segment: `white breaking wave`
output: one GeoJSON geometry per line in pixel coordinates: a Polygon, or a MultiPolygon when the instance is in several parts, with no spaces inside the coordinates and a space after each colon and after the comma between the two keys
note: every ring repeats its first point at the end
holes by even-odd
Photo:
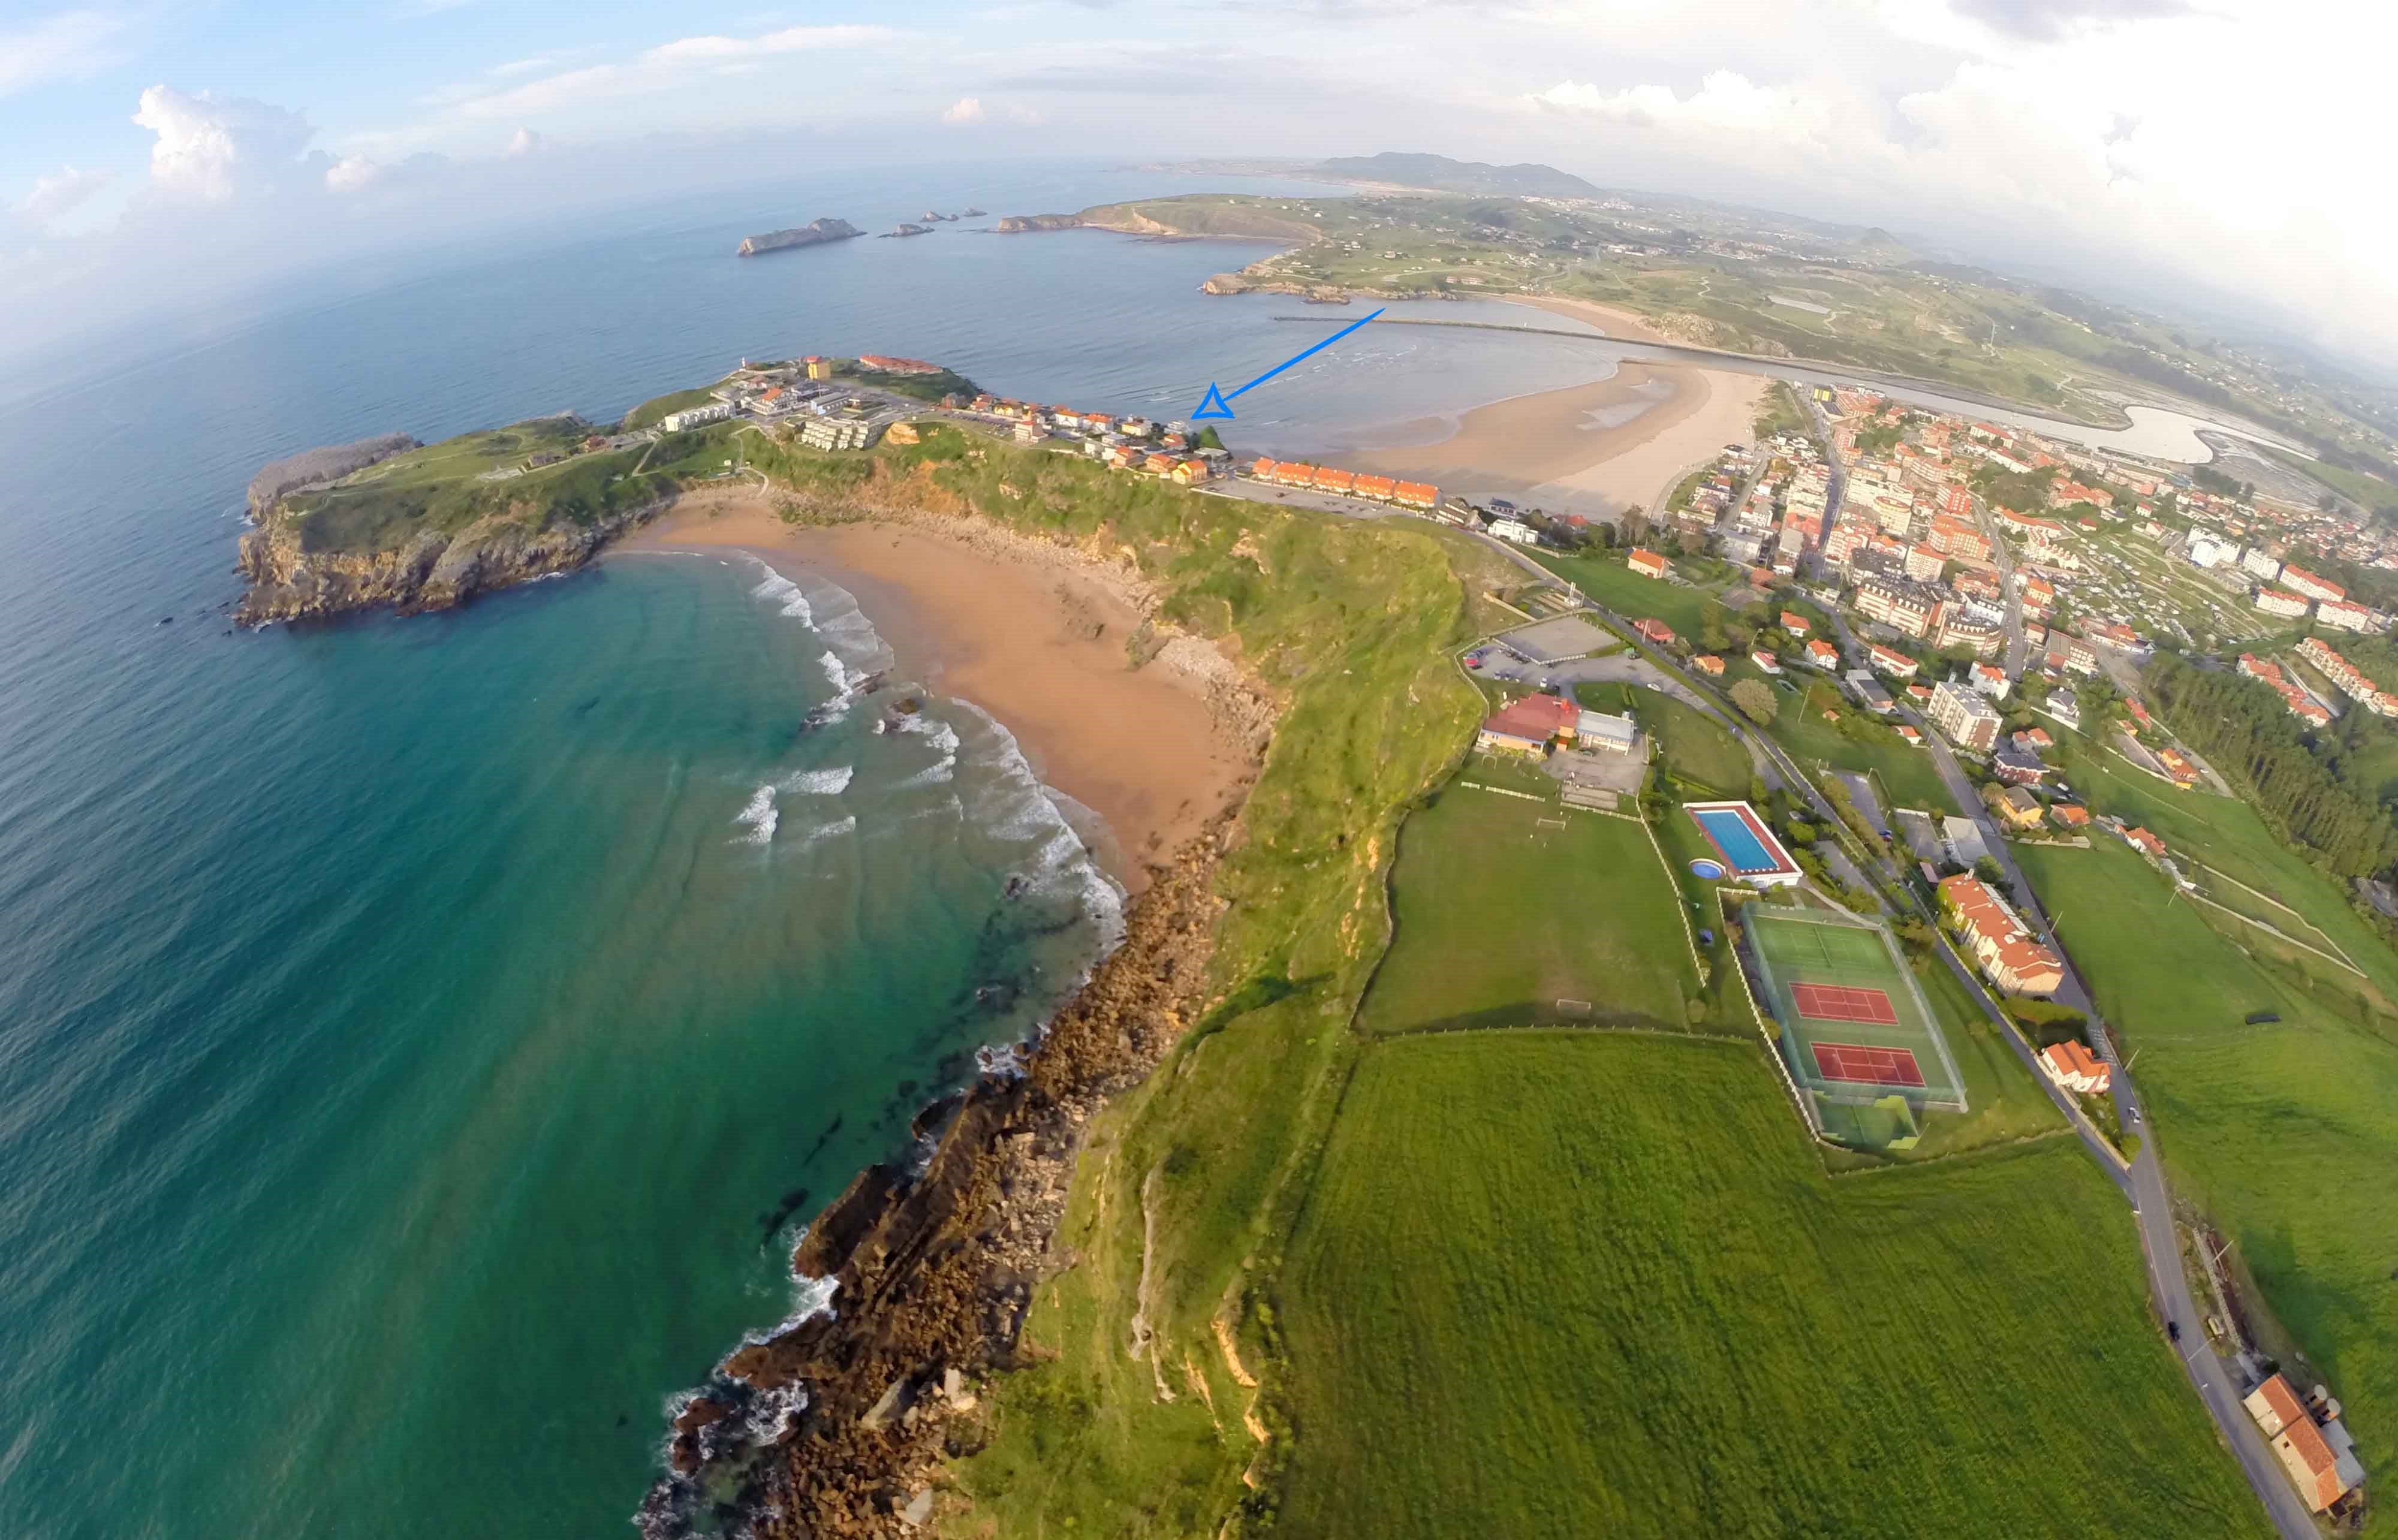
{"type": "Polygon", "coordinates": [[[982,709],[960,698],[953,703],[974,715],[991,736],[990,762],[995,772],[990,787],[977,797],[972,816],[996,837],[1031,843],[1035,846],[1023,875],[1031,889],[1072,893],[1096,925],[1101,953],[1111,952],[1124,937],[1124,891],[1102,869],[1064,812],[1062,796],[1039,779],[1012,733],[982,709]]]}
{"type": "Polygon", "coordinates": [[[793,841],[786,842],[794,848],[803,849],[830,839],[852,833],[857,829],[857,819],[854,815],[845,817],[815,826],[793,841]]]}
{"type": "Polygon", "coordinates": [[[797,773],[781,782],[781,790],[796,794],[834,795],[842,792],[851,783],[855,775],[855,766],[838,766],[797,773]]]}
{"type": "Polygon", "coordinates": [[[803,624],[813,623],[813,609],[803,592],[796,583],[772,569],[762,559],[751,558],[764,573],[762,580],[751,591],[753,597],[775,605],[781,615],[798,619],[803,624]]]}
{"type": "Polygon", "coordinates": [[[947,782],[953,779],[961,741],[953,726],[921,713],[900,719],[900,731],[923,736],[941,756],[936,763],[900,780],[894,789],[904,790],[947,782]]]}
{"type": "Polygon", "coordinates": [[[733,821],[748,831],[737,838],[736,843],[762,845],[772,843],[779,819],[775,800],[776,788],[772,782],[756,787],[748,802],[733,821]]]}

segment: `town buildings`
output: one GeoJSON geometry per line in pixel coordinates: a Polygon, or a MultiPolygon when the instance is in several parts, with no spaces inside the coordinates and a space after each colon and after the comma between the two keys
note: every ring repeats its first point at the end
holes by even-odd
{"type": "Polygon", "coordinates": [[[716,401],[669,413],[659,419],[659,427],[669,433],[680,432],[702,426],[729,419],[734,415],[734,407],[728,402],[716,401]]]}
{"type": "Polygon", "coordinates": [[[1979,966],[1994,984],[2010,993],[2042,995],[2053,993],[2062,981],[2062,964],[2054,952],[2033,938],[2010,906],[1992,889],[1973,874],[1960,874],[1943,880],[1937,886],[1942,902],[1954,913],[1960,935],[1979,966]]]}
{"type": "Polygon", "coordinates": [[[1994,747],[2002,719],[1981,692],[1945,680],[1933,687],[1928,714],[1932,722],[1955,743],[1976,751],[1987,752],[1994,747]]]}
{"type": "Polygon", "coordinates": [[[1918,585],[1870,576],[1858,582],[1854,605],[1862,615],[1887,625],[1909,637],[1921,638],[1930,633],[1940,603],[1936,596],[1918,585]]]}

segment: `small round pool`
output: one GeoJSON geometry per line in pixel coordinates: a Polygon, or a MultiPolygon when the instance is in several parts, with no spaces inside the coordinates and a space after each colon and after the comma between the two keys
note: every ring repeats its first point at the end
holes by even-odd
{"type": "Polygon", "coordinates": [[[1726,877],[1728,871],[1720,863],[1710,859],[1700,858],[1690,861],[1690,869],[1693,875],[1706,881],[1720,881],[1726,877]]]}

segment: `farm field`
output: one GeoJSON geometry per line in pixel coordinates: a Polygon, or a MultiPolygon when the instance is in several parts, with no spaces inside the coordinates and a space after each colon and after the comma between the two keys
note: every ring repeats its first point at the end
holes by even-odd
{"type": "Polygon", "coordinates": [[[1961,812],[1941,781],[1929,750],[1907,746],[1893,733],[1878,734],[1870,743],[1851,737],[1820,715],[1828,706],[1846,717],[1864,714],[1830,682],[1817,678],[1810,684],[1802,676],[1797,693],[1777,692],[1781,709],[1772,732],[1788,751],[1807,764],[1822,760],[1836,769],[1875,774],[1886,794],[1885,807],[1913,807],[1933,812],[1936,816],[1961,812]]]}
{"type": "Polygon", "coordinates": [[[2364,1174],[2398,1168],[2398,1042],[2368,1026],[2351,993],[2240,951],[2127,848],[2105,844],[2090,849],[2017,847],[2016,856],[2054,912],[2063,914],[2061,935],[2127,1052],[2135,1050],[2159,1150],[2182,1187],[2234,1241],[2272,1311],[2346,1403],[2368,1468],[2398,1454],[2398,1286],[2391,1282],[2391,1236],[2398,1234],[2398,1191],[2364,1174]],[[2277,1024],[2246,1025],[2245,1016],[2265,1009],[2280,1015],[2277,1024]]]}
{"type": "Polygon", "coordinates": [[[1591,1020],[1690,1031],[1690,1001],[1703,998],[1671,887],[1637,822],[1453,785],[1402,827],[1394,875],[1394,939],[1358,1014],[1359,1031],[1374,1035],[1441,1026],[1520,1025],[1581,1016],[1557,1006],[1558,999],[1588,1002],[1591,1020]]]}
{"type": "Polygon", "coordinates": [[[2112,1188],[2068,1141],[1873,1176],[1828,1178],[1812,1156],[1760,1046],[1561,1031],[1413,1037],[1371,1047],[1358,1064],[1291,1247],[1288,1283],[1278,1303],[1297,1428],[1277,1532],[1293,1535],[1941,1536],[2258,1535],[2264,1520],[2146,1311],[2135,1238],[2112,1188]]]}

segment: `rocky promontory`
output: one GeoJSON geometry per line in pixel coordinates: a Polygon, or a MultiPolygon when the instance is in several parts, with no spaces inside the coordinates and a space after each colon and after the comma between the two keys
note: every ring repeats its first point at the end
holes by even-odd
{"type": "Polygon", "coordinates": [[[736,250],[736,255],[746,257],[784,250],[821,244],[861,236],[866,233],[843,220],[834,218],[820,218],[803,226],[754,235],[745,238],[736,250]]]}
{"type": "Polygon", "coordinates": [[[504,507],[453,533],[428,527],[404,544],[368,550],[310,550],[302,522],[273,510],[239,541],[236,569],[251,585],[234,613],[236,624],[256,626],[387,606],[411,614],[451,607],[481,591],[508,587],[579,567],[617,536],[654,514],[672,499],[669,494],[588,523],[536,519],[525,508],[504,507]]]}
{"type": "Polygon", "coordinates": [[[248,487],[248,501],[252,520],[261,519],[278,499],[304,488],[325,485],[397,453],[421,447],[417,439],[404,433],[391,433],[345,444],[315,448],[268,464],[256,474],[248,487]]]}

